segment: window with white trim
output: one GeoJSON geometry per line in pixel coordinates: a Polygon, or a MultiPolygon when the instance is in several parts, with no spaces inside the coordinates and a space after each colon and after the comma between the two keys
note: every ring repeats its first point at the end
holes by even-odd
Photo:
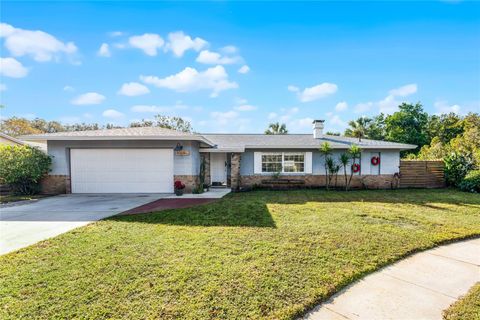
{"type": "Polygon", "coordinates": [[[262,173],[273,173],[277,172],[286,173],[305,173],[305,153],[278,152],[276,153],[262,153],[262,173]]]}

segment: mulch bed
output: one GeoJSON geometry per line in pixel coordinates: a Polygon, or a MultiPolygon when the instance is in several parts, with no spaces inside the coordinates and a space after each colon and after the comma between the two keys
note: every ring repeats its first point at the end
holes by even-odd
{"type": "Polygon", "coordinates": [[[185,208],[192,207],[198,205],[210,203],[219,200],[217,199],[208,199],[204,198],[202,199],[160,199],[146,204],[129,210],[121,213],[118,215],[127,215],[136,214],[147,213],[165,210],[170,209],[185,208]]]}

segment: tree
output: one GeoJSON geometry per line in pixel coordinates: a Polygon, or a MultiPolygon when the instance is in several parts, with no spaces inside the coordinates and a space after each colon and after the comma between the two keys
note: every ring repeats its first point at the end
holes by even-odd
{"type": "Polygon", "coordinates": [[[0,131],[8,135],[16,137],[16,136],[34,134],[39,134],[43,132],[38,129],[33,127],[28,119],[15,117],[11,117],[0,122],[0,131]]]}
{"type": "Polygon", "coordinates": [[[347,167],[350,161],[350,155],[347,153],[342,153],[340,157],[340,162],[343,168],[344,173],[345,185],[345,190],[348,190],[348,180],[347,171],[347,167]]]}
{"type": "Polygon", "coordinates": [[[326,187],[328,191],[329,189],[329,175],[328,164],[330,156],[332,153],[332,149],[329,143],[328,142],[324,142],[321,146],[319,150],[320,152],[324,157],[324,166],[326,178],[326,187]]]}
{"type": "Polygon", "coordinates": [[[49,171],[52,160],[49,156],[39,149],[23,145],[18,145],[14,146],[0,146],[0,180],[5,183],[11,186],[15,193],[30,195],[38,192],[40,179],[49,171]]]}
{"type": "Polygon", "coordinates": [[[414,105],[412,104],[403,103],[399,106],[399,110],[386,118],[385,121],[386,139],[390,141],[395,141],[395,142],[418,145],[418,147],[414,153],[418,153],[421,147],[429,143],[429,139],[427,131],[428,119],[428,114],[423,109],[422,105],[418,103],[414,105]]]}
{"type": "Polygon", "coordinates": [[[349,123],[348,123],[350,127],[345,130],[345,134],[346,136],[355,137],[359,139],[359,141],[366,136],[367,136],[368,127],[369,127],[372,121],[372,119],[365,117],[361,117],[356,120],[349,121],[349,123]]]}
{"type": "Polygon", "coordinates": [[[286,134],[288,133],[288,131],[285,124],[281,124],[278,122],[274,123],[270,123],[267,129],[266,131],[265,129],[265,134],[269,135],[286,134]]]}
{"type": "Polygon", "coordinates": [[[138,127],[150,127],[154,126],[154,122],[150,120],[148,120],[142,119],[142,120],[138,122],[134,122],[130,123],[129,127],[133,127],[131,128],[138,127]]]}
{"type": "Polygon", "coordinates": [[[32,127],[37,129],[44,133],[50,133],[61,132],[66,131],[65,127],[60,123],[56,121],[47,121],[43,119],[39,118],[35,118],[35,119],[30,121],[30,123],[32,127]]]}
{"type": "Polygon", "coordinates": [[[441,143],[446,144],[451,140],[457,136],[463,133],[464,129],[464,123],[461,117],[454,113],[447,114],[443,114],[439,116],[435,115],[429,117],[427,128],[428,134],[430,139],[437,138],[441,143]]]}
{"type": "Polygon", "coordinates": [[[356,160],[360,158],[361,154],[361,149],[356,145],[351,145],[348,151],[350,157],[352,161],[352,165],[351,170],[350,177],[347,184],[346,188],[347,192],[350,187],[354,172],[353,171],[353,166],[356,162],[356,160]]]}
{"type": "Polygon", "coordinates": [[[194,130],[193,129],[190,122],[179,117],[174,116],[174,117],[167,116],[161,115],[156,115],[155,118],[156,121],[155,126],[179,131],[184,132],[191,132],[194,130]]]}

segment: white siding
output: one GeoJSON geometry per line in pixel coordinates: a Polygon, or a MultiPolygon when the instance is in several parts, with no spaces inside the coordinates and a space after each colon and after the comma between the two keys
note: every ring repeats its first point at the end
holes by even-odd
{"type": "Polygon", "coordinates": [[[393,151],[387,150],[389,151],[381,151],[381,160],[380,169],[381,174],[392,174],[397,173],[399,172],[400,160],[400,155],[399,151],[393,151]]]}
{"type": "Polygon", "coordinates": [[[254,152],[254,174],[261,174],[262,172],[262,152],[254,152]]]}
{"type": "Polygon", "coordinates": [[[305,168],[304,169],[306,174],[312,174],[312,152],[305,152],[304,164],[305,168]]]}

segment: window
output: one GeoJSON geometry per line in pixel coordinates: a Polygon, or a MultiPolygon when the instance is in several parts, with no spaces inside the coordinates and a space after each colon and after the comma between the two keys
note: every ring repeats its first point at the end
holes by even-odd
{"type": "Polygon", "coordinates": [[[288,173],[305,173],[305,153],[262,153],[262,173],[273,173],[277,172],[288,173]]]}
{"type": "Polygon", "coordinates": [[[282,170],[282,155],[283,154],[279,153],[272,154],[262,154],[262,172],[270,172],[272,173],[277,172],[281,172],[282,170]]]}
{"type": "Polygon", "coordinates": [[[284,167],[284,172],[304,172],[304,159],[305,157],[303,153],[297,154],[293,154],[285,153],[284,156],[284,162],[283,169],[284,167]]]}

